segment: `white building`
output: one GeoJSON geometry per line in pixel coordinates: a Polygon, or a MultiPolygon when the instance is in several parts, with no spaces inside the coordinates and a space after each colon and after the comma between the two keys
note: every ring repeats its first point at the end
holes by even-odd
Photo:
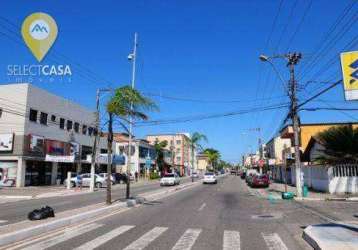
{"type": "MultiPolygon", "coordinates": [[[[14,180],[18,188],[27,185],[46,185],[55,184],[57,180],[63,181],[68,171],[79,172],[89,172],[90,164],[85,161],[87,154],[91,155],[95,132],[94,125],[95,119],[94,112],[61,97],[57,96],[30,84],[14,84],[0,85],[0,171],[2,180],[6,178],[14,180]]],[[[106,140],[101,139],[99,145],[100,153],[106,153],[106,140]]]]}

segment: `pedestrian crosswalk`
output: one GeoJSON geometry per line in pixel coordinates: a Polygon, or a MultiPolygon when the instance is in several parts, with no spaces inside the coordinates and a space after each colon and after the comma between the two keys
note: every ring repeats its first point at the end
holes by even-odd
{"type": "MultiPolygon", "coordinates": [[[[54,235],[44,239],[38,239],[31,242],[24,243],[25,245],[20,247],[18,246],[12,249],[39,250],[55,247],[61,249],[61,243],[74,246],[72,249],[79,250],[90,250],[98,248],[105,249],[107,248],[102,246],[114,240],[123,244],[120,237],[125,237],[131,234],[137,235],[136,225],[122,225],[110,230],[106,231],[103,224],[93,223],[66,230],[61,234],[54,235]],[[84,240],[89,236],[81,238],[80,235],[91,234],[89,242],[84,240]]],[[[163,227],[157,226],[141,233],[131,242],[121,245],[116,245],[116,249],[133,250],[140,250],[148,247],[152,249],[151,244],[163,237],[164,240],[170,230],[168,227],[163,227]]],[[[188,228],[183,232],[169,248],[165,246],[165,249],[180,250],[186,250],[195,249],[195,245],[200,243],[200,236],[207,233],[205,229],[195,228],[188,228]]],[[[216,232],[222,239],[222,250],[238,250],[242,249],[242,244],[239,231],[231,230],[225,230],[222,232],[216,232]]],[[[288,249],[278,233],[274,232],[273,233],[263,232],[260,236],[260,240],[262,241],[262,245],[266,245],[266,249],[273,250],[286,250],[288,249]]],[[[202,236],[202,241],[206,238],[202,236]]],[[[155,248],[162,249],[157,247],[155,248]]]]}

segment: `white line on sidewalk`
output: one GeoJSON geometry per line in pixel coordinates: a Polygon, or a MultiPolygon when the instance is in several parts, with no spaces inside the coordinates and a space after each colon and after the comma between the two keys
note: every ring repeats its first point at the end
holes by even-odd
{"type": "Polygon", "coordinates": [[[223,246],[223,250],[240,250],[240,233],[237,231],[231,231],[225,230],[224,233],[223,246]]]}
{"type": "Polygon", "coordinates": [[[96,248],[104,244],[110,240],[118,236],[135,227],[136,226],[128,225],[124,225],[126,226],[121,226],[107,233],[96,238],[91,241],[87,242],[84,244],[74,249],[77,250],[91,250],[96,248]]]}
{"type": "Polygon", "coordinates": [[[26,250],[37,250],[49,248],[56,245],[60,243],[68,240],[98,228],[104,225],[94,223],[93,224],[89,224],[82,227],[77,228],[73,228],[69,230],[66,230],[62,235],[50,238],[31,245],[31,246],[24,248],[21,249],[26,250]]]}
{"type": "Polygon", "coordinates": [[[268,248],[271,250],[288,250],[288,249],[281,239],[277,233],[262,233],[262,235],[268,248]]]}
{"type": "Polygon", "coordinates": [[[203,203],[199,208],[198,211],[201,211],[205,208],[206,204],[207,203],[203,203]]]}
{"type": "Polygon", "coordinates": [[[173,250],[190,250],[194,244],[195,242],[202,230],[200,229],[187,229],[172,249],[173,250]]]}
{"type": "Polygon", "coordinates": [[[126,247],[124,250],[140,250],[145,248],[146,247],[153,241],[168,229],[167,227],[155,227],[150,231],[145,234],[141,237],[126,247]]]}

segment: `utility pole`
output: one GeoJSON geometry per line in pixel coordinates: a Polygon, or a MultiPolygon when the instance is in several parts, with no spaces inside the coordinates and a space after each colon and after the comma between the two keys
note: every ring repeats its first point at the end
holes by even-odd
{"type": "MultiPolygon", "coordinates": [[[[128,141],[129,147],[128,145],[127,168],[127,179],[128,177],[126,188],[126,199],[130,199],[130,178],[131,170],[130,172],[131,164],[131,157],[132,151],[131,153],[132,143],[132,139],[133,121],[132,116],[130,116],[129,119],[129,136],[128,141]]],[[[135,86],[136,61],[137,45],[137,33],[135,33],[134,36],[134,44],[133,53],[131,53],[128,57],[129,60],[132,61],[132,73],[131,86],[133,90],[135,86]]],[[[131,111],[133,107],[131,103],[131,111]]]]}
{"type": "Polygon", "coordinates": [[[278,55],[271,57],[264,55],[260,55],[260,60],[266,62],[270,63],[273,68],[285,86],[283,78],[270,59],[279,58],[284,58],[288,61],[287,65],[289,68],[290,74],[290,78],[288,92],[291,102],[291,109],[290,114],[292,121],[294,133],[294,139],[295,161],[296,187],[296,193],[297,197],[302,197],[301,171],[300,153],[299,144],[300,146],[299,135],[299,116],[298,111],[299,107],[308,102],[298,105],[297,96],[297,82],[295,81],[294,66],[298,63],[302,56],[301,53],[289,53],[284,55],[278,55]]]}
{"type": "Polygon", "coordinates": [[[294,53],[292,54],[290,53],[286,55],[288,61],[287,66],[289,67],[290,75],[290,83],[289,90],[291,102],[291,116],[293,125],[294,137],[295,162],[296,187],[296,192],[297,197],[302,197],[301,171],[300,153],[299,144],[299,120],[297,96],[297,83],[295,80],[294,67],[298,62],[301,58],[301,53],[294,53]]]}
{"type": "Polygon", "coordinates": [[[97,89],[96,96],[96,104],[95,123],[95,129],[96,133],[94,139],[93,148],[92,148],[91,167],[91,171],[90,188],[90,192],[94,192],[95,182],[95,169],[97,153],[97,144],[99,133],[99,99],[100,91],[101,90],[97,89]]]}

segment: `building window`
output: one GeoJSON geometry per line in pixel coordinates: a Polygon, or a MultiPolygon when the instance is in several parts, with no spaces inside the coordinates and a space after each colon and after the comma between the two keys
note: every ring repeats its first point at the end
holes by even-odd
{"type": "Polygon", "coordinates": [[[60,118],[60,129],[64,129],[65,125],[65,119],[64,118],[60,118]]]}
{"type": "Polygon", "coordinates": [[[82,127],[82,134],[85,135],[87,134],[87,127],[88,126],[84,125],[82,127]]]}
{"type": "Polygon", "coordinates": [[[0,108],[0,119],[2,116],[2,112],[3,112],[2,108],[0,108]]]}
{"type": "Polygon", "coordinates": [[[176,140],[176,144],[179,145],[181,145],[181,140],[176,140]]]}
{"type": "Polygon", "coordinates": [[[179,156],[177,157],[176,158],[177,162],[180,162],[181,161],[181,157],[179,156]]]}
{"type": "Polygon", "coordinates": [[[171,146],[175,145],[174,144],[173,140],[171,140],[170,143],[171,146]]]}
{"type": "Polygon", "coordinates": [[[178,149],[177,147],[176,152],[178,155],[181,151],[181,149],[179,148],[178,149]]]}
{"type": "Polygon", "coordinates": [[[56,116],[55,115],[51,115],[51,120],[52,122],[56,122],[56,116]]]}
{"type": "Polygon", "coordinates": [[[79,133],[79,123],[75,122],[74,125],[74,131],[77,133],[79,133]]]}
{"type": "Polygon", "coordinates": [[[43,112],[41,112],[40,115],[40,123],[44,125],[47,125],[47,120],[48,114],[43,112]]]}
{"type": "Polygon", "coordinates": [[[100,153],[103,154],[105,154],[109,151],[106,149],[100,149],[100,153]]]}
{"type": "Polygon", "coordinates": [[[67,120],[67,130],[72,130],[73,126],[73,122],[69,120],[67,120]]]}
{"type": "Polygon", "coordinates": [[[29,118],[30,121],[37,122],[37,115],[38,111],[33,109],[30,109],[30,113],[29,118]]]}
{"type": "Polygon", "coordinates": [[[91,126],[90,128],[89,126],[88,131],[89,136],[92,136],[93,132],[93,128],[91,126]]]}

